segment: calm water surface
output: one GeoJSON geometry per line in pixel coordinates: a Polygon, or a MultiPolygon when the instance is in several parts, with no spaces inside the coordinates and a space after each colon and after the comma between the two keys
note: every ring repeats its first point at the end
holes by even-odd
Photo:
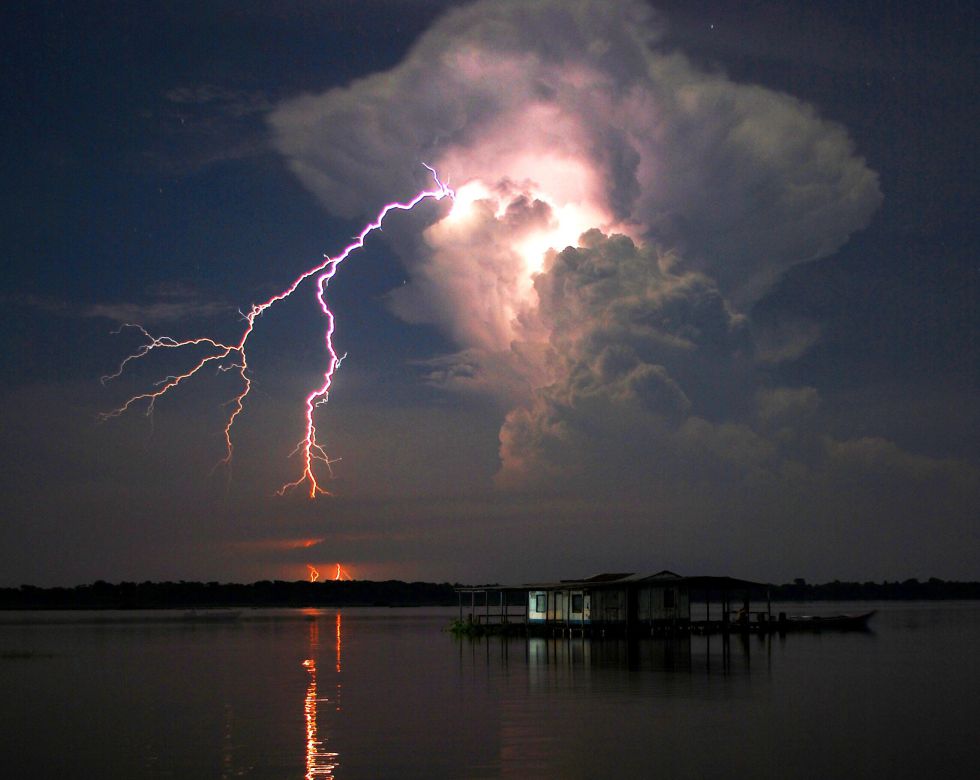
{"type": "Polygon", "coordinates": [[[525,639],[456,640],[445,631],[455,609],[246,610],[235,621],[188,621],[182,612],[0,613],[0,778],[376,778],[697,778],[891,778],[980,776],[977,706],[980,701],[980,603],[779,606],[792,613],[879,610],[868,633],[791,634],[783,638],[733,637],[726,647],[720,637],[635,642],[525,639]]]}

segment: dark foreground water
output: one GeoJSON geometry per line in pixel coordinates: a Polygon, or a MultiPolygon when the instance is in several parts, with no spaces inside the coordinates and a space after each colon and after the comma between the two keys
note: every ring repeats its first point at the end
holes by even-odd
{"type": "Polygon", "coordinates": [[[0,613],[0,778],[469,778],[473,777],[554,778],[907,778],[980,776],[980,603],[814,605],[822,613],[878,608],[871,632],[732,638],[727,648],[720,637],[635,642],[519,639],[457,640],[444,631],[456,610],[246,610],[233,622],[186,620],[184,613],[0,613]]]}

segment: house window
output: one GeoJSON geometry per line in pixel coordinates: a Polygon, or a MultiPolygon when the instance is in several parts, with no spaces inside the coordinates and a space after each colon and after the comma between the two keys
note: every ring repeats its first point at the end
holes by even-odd
{"type": "Polygon", "coordinates": [[[664,590],[664,609],[673,609],[675,606],[675,596],[673,588],[669,588],[664,590]]]}
{"type": "Polygon", "coordinates": [[[584,604],[584,599],[583,594],[573,594],[571,598],[571,613],[582,613],[584,604]]]}
{"type": "Polygon", "coordinates": [[[545,613],[547,610],[547,594],[537,594],[535,598],[535,604],[534,611],[538,613],[545,613]]]}

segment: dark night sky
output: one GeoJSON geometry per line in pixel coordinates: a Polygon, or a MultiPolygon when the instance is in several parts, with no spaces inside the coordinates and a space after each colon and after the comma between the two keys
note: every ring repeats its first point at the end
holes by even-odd
{"type": "MultiPolygon", "coordinates": [[[[3,59],[3,168],[0,414],[0,584],[75,584],[100,578],[238,580],[304,577],[307,566],[341,561],[357,577],[479,581],[590,575],[600,570],[723,573],[764,580],[980,578],[980,302],[976,177],[976,11],[969,3],[660,2],[652,22],[657,71],[647,82],[616,42],[636,30],[621,20],[580,48],[575,20],[548,16],[559,4],[546,2],[522,20],[515,4],[489,2],[440,22],[450,2],[6,3],[0,13],[3,59]],[[430,52],[464,52],[478,44],[507,64],[556,60],[563,75],[532,93],[574,118],[618,216],[640,223],[632,250],[604,239],[586,253],[559,256],[536,283],[544,342],[526,335],[493,349],[468,332],[471,301],[445,292],[457,271],[489,249],[432,237],[449,206],[425,204],[350,258],[329,288],[344,364],[317,421],[336,463],[329,498],[275,497],[277,485],[294,478],[301,398],[323,370],[322,327],[309,293],[269,312],[249,346],[253,391],[236,429],[234,469],[216,469],[234,376],[212,372],[160,401],[150,419],[138,410],[100,424],[96,417],[180,367],[171,355],[138,365],[105,388],[98,380],[140,343],[132,333],[110,333],[126,320],[174,337],[237,336],[241,309],[276,292],[322,256],[345,245],[386,199],[407,198],[424,179],[423,158],[472,161],[493,140],[487,169],[510,151],[506,120],[525,116],[522,74],[488,100],[500,77],[424,62],[430,52]],[[789,208],[803,169],[816,181],[838,163],[864,182],[789,208]],[[532,382],[522,357],[548,342],[561,369],[546,382],[532,382]],[[566,97],[576,63],[610,77],[576,99],[566,97]],[[613,263],[616,289],[600,302],[583,273],[613,263]],[[496,13],[528,34],[502,46],[481,24],[496,13]],[[676,309],[654,293],[637,304],[638,279],[676,296],[676,309]],[[768,272],[765,288],[745,294],[749,267],[768,272]],[[653,272],[653,246],[681,259],[653,272]],[[697,112],[683,99],[685,82],[695,84],[697,112]],[[632,150],[658,171],[646,182],[632,150]],[[425,105],[446,111],[446,130],[426,110],[425,105]],[[838,246],[806,252],[832,233],[838,246]],[[682,357],[662,345],[686,337],[682,357]],[[629,329],[609,325],[628,308],[629,329]]],[[[439,171],[461,185],[469,172],[439,171]]]]}

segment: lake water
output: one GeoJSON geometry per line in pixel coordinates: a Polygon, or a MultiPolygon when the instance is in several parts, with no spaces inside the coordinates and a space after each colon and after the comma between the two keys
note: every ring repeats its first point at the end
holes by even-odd
{"type": "Polygon", "coordinates": [[[456,639],[446,631],[455,609],[245,610],[236,621],[187,621],[181,612],[0,613],[0,778],[602,778],[904,778],[980,776],[980,665],[980,603],[926,603],[775,605],[787,611],[855,612],[878,608],[869,633],[790,634],[784,637],[699,637],[680,640],[456,639]]]}

